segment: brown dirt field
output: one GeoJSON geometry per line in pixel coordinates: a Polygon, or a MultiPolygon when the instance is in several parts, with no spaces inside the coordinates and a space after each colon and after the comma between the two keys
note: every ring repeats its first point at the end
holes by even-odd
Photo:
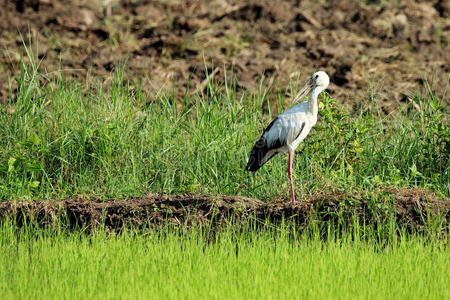
{"type": "MultiPolygon", "coordinates": [[[[142,87],[149,93],[160,88],[174,89],[178,98],[182,97],[191,76],[191,91],[202,91],[205,87],[204,60],[210,73],[214,72],[217,78],[223,78],[224,71],[232,69],[237,79],[238,89],[257,90],[259,79],[264,73],[264,86],[274,83],[275,89],[285,90],[290,80],[303,80],[316,69],[323,69],[331,75],[330,93],[339,101],[354,109],[374,99],[388,112],[401,105],[408,103],[406,94],[423,89],[423,80],[433,77],[445,86],[450,72],[449,34],[450,30],[450,6],[447,0],[419,1],[400,0],[394,1],[258,1],[217,0],[203,1],[111,0],[112,6],[104,6],[107,1],[18,0],[5,0],[0,15],[0,103],[8,99],[8,78],[18,75],[20,57],[24,52],[18,30],[25,35],[29,31],[33,40],[33,48],[39,42],[38,54],[43,72],[51,76],[60,63],[64,76],[82,79],[89,73],[108,82],[116,62],[127,60],[128,77],[133,83],[137,77],[143,78],[142,87]]],[[[12,80],[13,93],[17,84],[12,80]]],[[[437,91],[442,95],[444,87],[437,91]]]]}
{"type": "Polygon", "coordinates": [[[50,225],[61,219],[68,221],[68,225],[72,227],[92,229],[100,225],[109,230],[121,229],[126,224],[131,224],[139,228],[146,227],[157,227],[168,224],[189,226],[193,224],[215,228],[228,223],[232,220],[238,224],[245,224],[252,220],[262,224],[268,220],[275,225],[280,224],[283,219],[287,222],[293,221],[298,226],[303,228],[315,220],[319,220],[336,223],[339,218],[348,224],[352,224],[352,219],[357,216],[363,223],[374,225],[385,223],[389,216],[394,216],[397,223],[403,225],[407,228],[419,231],[427,225],[427,212],[432,216],[440,216],[444,229],[450,217],[450,199],[439,199],[432,194],[420,189],[410,189],[396,190],[392,188],[382,192],[393,201],[385,202],[374,202],[359,195],[345,195],[341,193],[318,193],[305,198],[296,206],[281,200],[269,204],[259,200],[235,196],[167,195],[149,194],[145,196],[128,199],[102,202],[93,200],[73,199],[42,201],[0,202],[0,220],[6,217],[14,218],[19,226],[32,219],[40,225],[50,225]]]}

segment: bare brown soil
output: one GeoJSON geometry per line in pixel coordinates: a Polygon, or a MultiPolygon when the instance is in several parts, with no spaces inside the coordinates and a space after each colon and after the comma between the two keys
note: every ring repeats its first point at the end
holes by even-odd
{"type": "Polygon", "coordinates": [[[189,226],[193,224],[215,228],[229,223],[246,224],[251,220],[263,225],[267,220],[273,225],[292,221],[300,227],[308,226],[314,220],[333,222],[339,221],[351,225],[355,217],[367,224],[376,225],[385,222],[392,217],[400,224],[410,229],[419,230],[427,226],[430,217],[439,217],[445,228],[450,216],[450,199],[440,199],[422,189],[407,189],[401,190],[389,189],[382,192],[389,201],[381,202],[374,202],[359,195],[347,195],[340,193],[318,193],[302,199],[300,203],[294,205],[284,201],[277,201],[269,204],[259,200],[235,196],[167,195],[150,194],[125,200],[105,201],[74,199],[43,201],[0,202],[0,220],[6,217],[16,220],[19,226],[31,220],[41,225],[50,225],[62,220],[71,227],[92,229],[101,226],[109,230],[121,229],[125,225],[132,225],[138,227],[157,227],[167,224],[189,226]]]}
{"type": "MultiPolygon", "coordinates": [[[[236,75],[239,89],[257,90],[260,76],[265,75],[264,87],[272,83],[277,88],[285,89],[289,80],[299,78],[303,80],[316,69],[323,69],[331,75],[330,93],[339,101],[355,108],[375,98],[387,112],[407,101],[406,93],[423,89],[423,79],[434,77],[445,86],[450,70],[449,34],[450,30],[450,6],[446,0],[421,1],[400,0],[396,1],[253,1],[219,0],[204,1],[112,0],[110,8],[103,4],[109,1],[95,0],[64,1],[60,0],[5,0],[0,11],[0,102],[6,101],[8,94],[8,77],[18,76],[20,55],[25,53],[18,32],[31,33],[34,50],[39,41],[38,57],[42,60],[41,67],[50,78],[60,63],[63,75],[83,79],[88,73],[108,81],[117,62],[127,60],[128,77],[133,83],[137,77],[144,78],[142,84],[145,91],[151,92],[160,88],[174,89],[176,95],[181,98],[190,79],[191,91],[205,90],[205,62],[209,72],[222,79],[226,69],[236,75]]],[[[13,79],[12,84],[13,93],[16,85],[13,79]]],[[[442,94],[444,88],[437,91],[442,94]]]]}

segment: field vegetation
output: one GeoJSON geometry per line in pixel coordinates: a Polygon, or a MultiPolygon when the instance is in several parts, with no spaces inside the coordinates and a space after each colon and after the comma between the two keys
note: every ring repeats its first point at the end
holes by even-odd
{"type": "MultiPolygon", "coordinates": [[[[19,86],[16,98],[0,108],[0,199],[36,199],[61,198],[79,195],[104,199],[137,195],[148,190],[167,193],[196,193],[242,195],[269,201],[277,197],[285,198],[288,187],[285,156],[273,158],[254,178],[243,170],[252,146],[274,115],[291,106],[285,94],[293,94],[296,90],[275,94],[262,89],[257,93],[236,93],[236,82],[230,73],[223,78],[209,77],[206,92],[193,97],[186,96],[182,104],[177,104],[170,93],[143,93],[138,86],[132,87],[123,78],[124,69],[118,67],[111,82],[103,82],[87,77],[85,82],[65,81],[60,74],[47,74],[39,70],[39,64],[29,48],[32,64],[23,64],[17,80],[19,86]],[[263,112],[262,107],[266,103],[277,102],[278,111],[263,112]]],[[[409,97],[411,103],[395,113],[386,115],[377,109],[375,93],[372,100],[353,115],[335,102],[331,95],[323,93],[320,100],[320,121],[299,149],[295,159],[295,181],[298,193],[308,193],[327,186],[345,190],[373,190],[381,186],[410,187],[423,187],[444,196],[449,196],[449,139],[450,135],[445,98],[437,98],[433,84],[428,84],[427,94],[411,93],[409,97]]]]}
{"type": "Polygon", "coordinates": [[[117,235],[100,231],[87,235],[80,231],[70,233],[53,229],[37,229],[31,226],[19,230],[10,223],[4,223],[0,229],[0,292],[3,299],[30,298],[86,298],[173,298],[196,299],[200,297],[238,299],[276,298],[343,299],[446,299],[450,294],[448,283],[449,256],[447,240],[437,239],[428,240],[423,237],[402,233],[385,244],[363,238],[373,232],[361,229],[354,229],[343,234],[334,232],[332,227],[328,227],[329,237],[324,240],[316,229],[301,233],[286,228],[278,230],[268,227],[259,232],[250,226],[243,230],[236,230],[231,226],[213,235],[207,231],[164,228],[159,231],[150,231],[145,234],[132,230],[126,230],[117,235]]]}
{"type": "MultiPolygon", "coordinates": [[[[69,230],[61,223],[43,227],[33,222],[19,226],[14,219],[3,218],[0,223],[0,295],[4,298],[58,297],[77,298],[163,298],[209,298],[379,298],[442,299],[450,296],[447,282],[449,265],[447,211],[442,218],[428,223],[428,230],[417,232],[406,230],[392,218],[381,226],[370,226],[355,219],[344,227],[318,219],[302,230],[291,224],[255,226],[251,222],[237,226],[232,220],[220,228],[172,226],[140,229],[126,227],[119,231],[77,229],[69,230]]],[[[87,76],[84,82],[66,80],[60,72],[48,73],[40,68],[33,52],[28,48],[29,64],[23,64],[16,78],[18,89],[15,98],[11,90],[8,104],[0,106],[0,197],[2,201],[74,198],[110,200],[142,195],[149,191],[168,194],[193,193],[208,195],[239,195],[271,202],[288,200],[288,183],[286,173],[286,157],[275,157],[253,177],[243,170],[251,147],[273,116],[290,106],[289,95],[294,95],[296,84],[280,93],[261,87],[257,93],[238,92],[232,72],[219,79],[209,73],[205,92],[191,96],[188,92],[180,105],[171,94],[156,90],[147,94],[123,78],[127,68],[118,64],[112,81],[104,82],[87,76]]],[[[352,114],[337,103],[331,94],[321,94],[318,124],[298,150],[294,163],[296,191],[301,198],[325,190],[363,195],[374,212],[395,201],[385,189],[421,188],[448,202],[449,194],[449,128],[446,98],[438,97],[432,81],[424,94],[410,92],[410,103],[394,113],[385,115],[376,105],[376,92],[367,104],[352,114]]]]}

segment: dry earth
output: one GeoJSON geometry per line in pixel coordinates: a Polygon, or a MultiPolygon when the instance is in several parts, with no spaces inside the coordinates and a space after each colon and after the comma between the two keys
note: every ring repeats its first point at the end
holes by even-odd
{"type": "Polygon", "coordinates": [[[331,222],[343,221],[351,225],[355,216],[362,222],[372,225],[384,224],[389,216],[394,216],[396,222],[414,230],[420,230],[426,226],[430,216],[439,216],[444,229],[450,217],[450,199],[438,198],[422,189],[405,189],[401,190],[389,189],[382,192],[392,200],[388,202],[374,202],[360,195],[353,195],[338,193],[319,193],[306,197],[294,205],[284,201],[275,201],[269,204],[259,200],[242,197],[231,196],[177,195],[162,195],[152,194],[125,200],[103,201],[73,199],[42,201],[0,202],[0,220],[7,217],[16,221],[19,226],[32,220],[40,225],[50,225],[63,220],[71,227],[92,229],[100,225],[109,230],[121,229],[126,224],[140,228],[148,226],[153,227],[170,224],[177,226],[195,224],[215,229],[233,220],[239,224],[246,224],[250,221],[256,221],[256,224],[263,224],[269,220],[271,224],[279,224],[284,220],[288,222],[293,221],[296,225],[305,228],[313,219],[331,222]]]}
{"type": "MultiPolygon", "coordinates": [[[[264,85],[273,84],[276,89],[284,90],[290,80],[303,80],[316,69],[323,69],[331,75],[330,93],[340,101],[354,109],[375,98],[387,113],[408,100],[405,94],[423,88],[423,80],[435,77],[445,86],[450,72],[449,34],[450,30],[450,2],[445,0],[423,1],[400,0],[396,1],[367,0],[363,1],[247,1],[225,0],[200,1],[148,0],[79,0],[75,1],[49,0],[6,0],[0,13],[0,103],[8,99],[8,78],[18,75],[20,56],[25,52],[18,31],[25,35],[30,32],[34,50],[39,41],[38,54],[42,68],[50,77],[60,64],[64,75],[84,79],[87,72],[106,81],[110,80],[112,71],[117,62],[127,61],[129,79],[133,82],[143,77],[143,88],[149,93],[160,88],[174,89],[178,98],[183,96],[190,77],[191,91],[202,91],[205,87],[205,60],[209,72],[214,73],[217,78],[223,78],[224,70],[233,71],[237,79],[238,89],[256,90],[263,73],[265,77],[264,85]]],[[[442,97],[444,86],[437,89],[442,97]]],[[[16,83],[12,80],[13,95],[16,83]]]]}

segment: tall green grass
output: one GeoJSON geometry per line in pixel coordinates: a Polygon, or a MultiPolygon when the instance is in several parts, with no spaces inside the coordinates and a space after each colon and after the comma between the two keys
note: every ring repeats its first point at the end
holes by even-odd
{"type": "MultiPolygon", "coordinates": [[[[132,87],[124,78],[124,69],[119,67],[108,82],[86,78],[85,82],[66,81],[60,74],[52,77],[42,72],[30,51],[30,63],[23,64],[15,79],[19,87],[15,96],[12,90],[8,105],[0,105],[0,199],[62,198],[77,195],[104,198],[122,197],[140,194],[149,190],[167,193],[181,193],[238,194],[270,201],[275,197],[287,197],[288,185],[286,172],[287,158],[282,156],[275,157],[253,177],[243,170],[251,147],[271,120],[270,115],[262,112],[263,103],[277,102],[286,108],[290,107],[282,92],[236,93],[236,79],[210,77],[206,92],[188,96],[177,102],[172,94],[159,91],[146,93],[138,86],[132,87]]],[[[294,180],[298,193],[309,193],[327,186],[345,190],[373,190],[380,186],[425,187],[448,197],[450,133],[445,99],[439,99],[430,85],[426,94],[410,95],[417,108],[407,104],[394,114],[384,115],[371,103],[352,115],[328,94],[322,94],[319,111],[321,117],[318,124],[298,150],[294,163],[294,180]]]]}
{"type": "Polygon", "coordinates": [[[168,228],[143,234],[130,230],[114,235],[99,231],[87,236],[79,231],[70,233],[56,229],[35,229],[30,226],[19,229],[4,221],[0,228],[0,293],[2,299],[33,298],[145,298],[196,299],[200,298],[231,299],[305,299],[447,299],[450,295],[448,286],[449,254],[445,240],[435,239],[426,242],[422,237],[401,235],[384,245],[361,239],[360,231],[348,232],[338,237],[332,234],[324,241],[316,231],[300,234],[282,228],[275,231],[269,228],[261,231],[236,231],[231,226],[212,237],[201,231],[168,228]]]}

